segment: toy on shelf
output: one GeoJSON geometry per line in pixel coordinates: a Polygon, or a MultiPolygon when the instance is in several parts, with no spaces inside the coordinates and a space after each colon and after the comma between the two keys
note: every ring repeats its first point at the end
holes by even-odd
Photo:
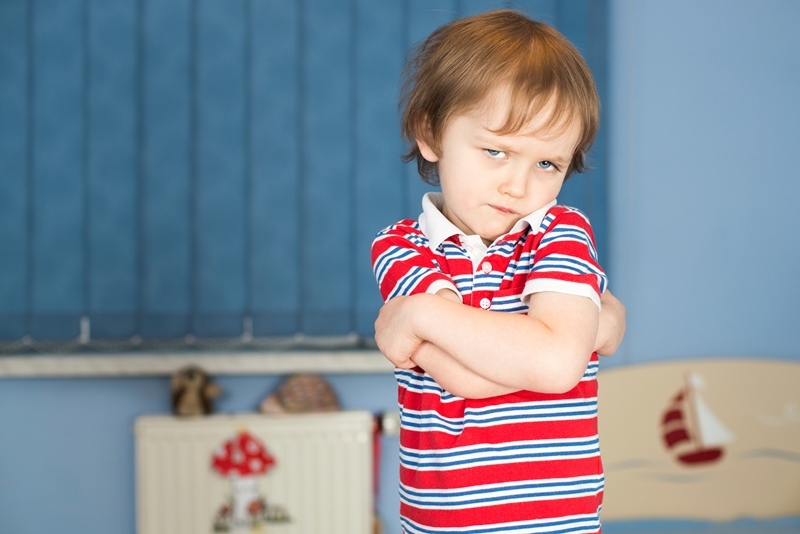
{"type": "Polygon", "coordinates": [[[175,415],[185,417],[207,415],[213,411],[213,401],[222,391],[219,385],[212,383],[207,373],[197,365],[188,365],[177,371],[173,376],[171,381],[172,399],[172,410],[175,415]]]}
{"type": "Polygon", "coordinates": [[[301,373],[292,375],[288,378],[271,394],[262,401],[258,410],[263,413],[298,413],[339,411],[340,407],[337,397],[333,389],[325,379],[315,374],[301,373]]]}

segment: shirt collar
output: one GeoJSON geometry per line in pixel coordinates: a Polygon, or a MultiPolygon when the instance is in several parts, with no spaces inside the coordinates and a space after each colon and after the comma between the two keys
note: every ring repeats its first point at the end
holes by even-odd
{"type": "MultiPolygon", "coordinates": [[[[423,211],[418,220],[421,231],[428,239],[429,246],[434,252],[448,238],[454,235],[468,237],[443,215],[441,211],[443,204],[443,197],[441,193],[427,193],[423,196],[422,203],[423,211]]],[[[540,226],[549,209],[557,203],[555,199],[548,204],[521,218],[508,233],[520,232],[527,225],[534,229],[540,226]]]]}

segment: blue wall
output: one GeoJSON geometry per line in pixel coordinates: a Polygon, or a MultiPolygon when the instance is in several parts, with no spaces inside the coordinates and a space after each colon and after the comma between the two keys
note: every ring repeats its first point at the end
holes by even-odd
{"type": "MultiPolygon", "coordinates": [[[[403,216],[416,216],[425,187],[412,167],[401,164],[396,108],[398,74],[407,47],[441,24],[462,15],[512,5],[559,27],[585,54],[604,92],[606,0],[525,0],[505,1],[463,0],[300,0],[5,0],[0,3],[0,281],[0,344],[29,336],[35,341],[74,340],[82,316],[90,316],[92,338],[114,340],[240,336],[245,317],[251,317],[254,336],[357,333],[368,337],[380,301],[367,258],[373,233],[403,216]]],[[[169,412],[168,378],[0,379],[0,532],[46,533],[134,532],[133,420],[140,414],[169,412]]],[[[601,250],[606,239],[605,138],[601,136],[593,154],[594,172],[572,178],[561,200],[583,208],[593,220],[601,250]]],[[[344,407],[379,412],[396,409],[394,378],[388,375],[329,375],[344,407]]],[[[232,376],[218,379],[227,393],[216,406],[223,412],[252,411],[280,378],[232,376]]],[[[379,508],[388,532],[398,532],[397,438],[384,438],[379,508]]]]}
{"type": "MultiPolygon", "coordinates": [[[[800,288],[795,272],[800,260],[800,228],[793,214],[800,189],[794,166],[800,110],[796,94],[800,81],[800,4],[791,0],[756,3],[744,0],[610,1],[610,93],[604,101],[609,129],[610,241],[606,254],[612,274],[611,287],[628,305],[629,331],[619,355],[602,361],[606,366],[688,357],[747,356],[799,359],[800,331],[795,325],[800,288]]],[[[167,378],[0,380],[0,532],[45,533],[134,532],[132,419],[138,414],[167,412],[167,378]]],[[[394,408],[394,385],[389,375],[329,376],[346,406],[377,411],[394,408]]],[[[220,380],[230,395],[219,403],[223,411],[251,410],[278,380],[271,377],[227,377],[220,380]]],[[[395,440],[386,440],[381,506],[388,532],[396,533],[395,440]]],[[[3,169],[0,218],[17,217],[25,207],[10,201],[7,169],[20,148],[5,137],[0,145],[0,165],[3,169]]],[[[8,86],[1,79],[0,129],[19,112],[7,96],[8,86]]],[[[19,30],[7,18],[13,2],[1,3],[0,38],[19,30]]],[[[26,246],[2,234],[3,263],[26,246]]],[[[15,298],[17,287],[6,283],[2,299],[15,298]]],[[[3,65],[15,65],[3,44],[3,65]]],[[[410,178],[404,187],[419,187],[410,178]]],[[[74,83],[68,75],[61,83],[74,83]]]]}
{"type": "MultiPolygon", "coordinates": [[[[30,379],[0,380],[0,530],[3,534],[14,532],[29,534],[135,533],[134,421],[138,415],[170,413],[169,377],[159,378],[75,379],[30,379]]],[[[336,391],[343,409],[357,409],[375,412],[396,411],[395,380],[390,373],[372,375],[334,375],[327,378],[336,391]]],[[[215,404],[215,411],[222,413],[253,412],[264,397],[278,385],[280,377],[231,376],[214,379],[225,391],[215,404]]],[[[382,440],[382,470],[380,474],[379,507],[388,532],[399,532],[398,510],[398,439],[385,436],[382,440]]]]}
{"type": "Polygon", "coordinates": [[[628,332],[622,350],[607,365],[679,358],[742,356],[800,359],[800,330],[797,326],[800,289],[797,272],[800,261],[800,224],[797,213],[800,185],[797,168],[800,70],[800,3],[793,0],[762,2],[716,0],[638,1],[614,0],[610,5],[610,145],[611,287],[628,306],[628,332]]]}

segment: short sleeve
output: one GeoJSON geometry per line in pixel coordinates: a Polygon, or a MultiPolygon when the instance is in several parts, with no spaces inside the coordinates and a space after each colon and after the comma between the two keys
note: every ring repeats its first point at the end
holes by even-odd
{"type": "Polygon", "coordinates": [[[410,220],[407,226],[401,222],[380,232],[373,241],[371,252],[372,267],[383,299],[387,301],[394,297],[437,291],[444,288],[453,290],[458,296],[458,290],[450,277],[441,271],[431,250],[428,245],[428,240],[410,220]]]}
{"type": "Polygon", "coordinates": [[[599,264],[593,232],[588,220],[580,211],[562,206],[555,206],[542,222],[541,237],[535,250],[532,268],[525,285],[522,296],[525,302],[532,293],[550,291],[589,297],[600,308],[600,295],[606,290],[607,278],[599,264]]]}

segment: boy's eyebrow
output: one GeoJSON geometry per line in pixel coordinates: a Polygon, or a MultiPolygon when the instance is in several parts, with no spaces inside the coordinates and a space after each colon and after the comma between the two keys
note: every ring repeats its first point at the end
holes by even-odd
{"type": "Polygon", "coordinates": [[[483,142],[488,142],[497,145],[509,146],[505,141],[503,134],[499,134],[494,131],[486,126],[482,126],[480,130],[478,131],[477,136],[478,139],[483,142]]]}
{"type": "MultiPolygon", "coordinates": [[[[503,136],[496,133],[484,126],[476,136],[478,141],[484,143],[489,144],[504,151],[514,151],[514,147],[505,142],[503,136]]],[[[557,154],[552,157],[542,159],[562,166],[567,165],[572,161],[573,154],[563,155],[559,155],[557,154]]]]}

